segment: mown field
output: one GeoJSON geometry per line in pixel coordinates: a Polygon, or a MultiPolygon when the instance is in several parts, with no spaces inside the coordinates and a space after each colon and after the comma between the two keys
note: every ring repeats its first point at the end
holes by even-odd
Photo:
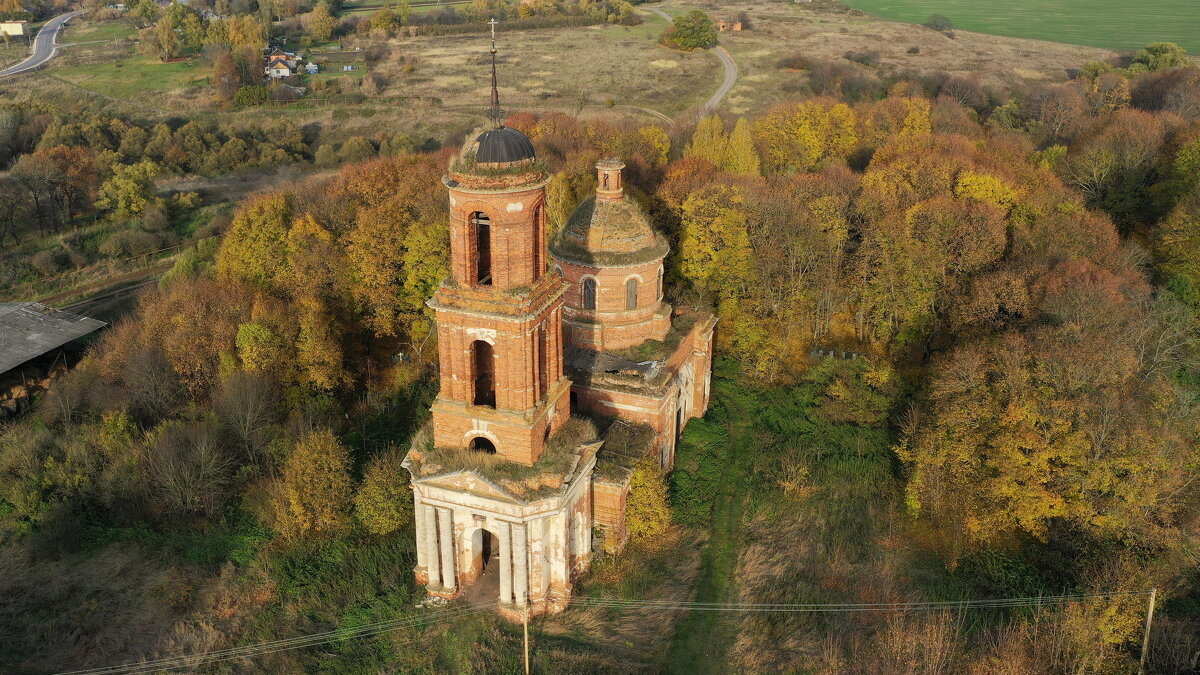
{"type": "Polygon", "coordinates": [[[947,16],[957,29],[1116,49],[1134,49],[1155,41],[1175,41],[1192,53],[1200,53],[1200,8],[1194,0],[1145,0],[1141,2],[1120,2],[1116,0],[1011,0],[1002,3],[982,2],[975,0],[842,0],[846,5],[888,19],[909,22],[923,22],[934,13],[947,16]]]}

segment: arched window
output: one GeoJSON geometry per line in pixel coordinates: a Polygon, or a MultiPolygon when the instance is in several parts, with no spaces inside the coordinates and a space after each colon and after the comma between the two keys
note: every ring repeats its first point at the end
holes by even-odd
{"type": "Polygon", "coordinates": [[[663,269],[660,265],[657,276],[656,295],[656,299],[661,300],[663,296],[663,269]]]}
{"type": "Polygon", "coordinates": [[[495,445],[488,439],[482,436],[477,436],[471,440],[470,446],[471,450],[495,455],[496,451],[495,445]]]}
{"type": "Polygon", "coordinates": [[[492,407],[496,406],[493,348],[488,342],[477,340],[472,343],[472,364],[474,388],[473,395],[473,404],[492,407]]]}
{"type": "Polygon", "coordinates": [[[626,283],[626,309],[629,310],[636,309],[638,304],[637,296],[638,288],[638,280],[635,278],[629,278],[626,283]]]}
{"type": "Polygon", "coordinates": [[[543,208],[540,203],[534,210],[533,219],[535,238],[534,246],[533,273],[534,279],[540,279],[545,270],[544,253],[546,243],[544,235],[543,208]]]}
{"type": "Polygon", "coordinates": [[[473,228],[475,252],[475,283],[479,285],[492,285],[491,266],[490,223],[490,218],[481,212],[476,212],[471,215],[470,222],[473,228]]]}
{"type": "Polygon", "coordinates": [[[538,328],[537,335],[538,381],[538,389],[537,396],[539,401],[545,394],[548,389],[549,381],[549,364],[546,329],[543,326],[538,328]]]}
{"type": "Polygon", "coordinates": [[[586,310],[596,310],[596,298],[597,288],[595,280],[590,278],[584,280],[582,286],[582,307],[586,310]]]}

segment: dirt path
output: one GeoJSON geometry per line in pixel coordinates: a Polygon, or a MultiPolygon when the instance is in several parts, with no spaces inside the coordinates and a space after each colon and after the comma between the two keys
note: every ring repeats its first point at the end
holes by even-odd
{"type": "MultiPolygon", "coordinates": [[[[715,55],[721,63],[724,72],[722,84],[706,102],[701,114],[710,114],[716,110],[724,98],[737,82],[738,72],[736,63],[731,56],[723,47],[718,46],[708,51],[715,55]]],[[[659,8],[668,5],[669,1],[661,3],[656,7],[645,6],[644,9],[653,13],[664,19],[669,24],[673,22],[673,17],[659,8]]]]}
{"type": "MultiPolygon", "coordinates": [[[[704,602],[732,602],[737,600],[738,591],[734,582],[742,540],[743,512],[749,497],[744,477],[750,469],[755,448],[750,411],[746,410],[737,396],[728,391],[736,385],[731,382],[721,382],[714,391],[728,411],[728,436],[724,470],[719,481],[713,510],[710,537],[701,555],[701,567],[694,600],[704,602]]],[[[726,672],[726,655],[736,635],[738,616],[719,612],[692,611],[678,624],[665,668],[667,673],[683,673],[689,675],[726,672]]]]}

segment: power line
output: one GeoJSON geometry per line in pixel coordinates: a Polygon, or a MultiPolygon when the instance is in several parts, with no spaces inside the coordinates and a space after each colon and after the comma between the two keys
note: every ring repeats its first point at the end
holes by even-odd
{"type": "Polygon", "coordinates": [[[100,675],[136,673],[144,673],[183,667],[192,667],[231,660],[265,655],[298,648],[314,646],[339,640],[375,636],[387,632],[415,626],[428,621],[442,622],[468,615],[490,610],[494,605],[490,602],[485,604],[449,609],[434,613],[400,619],[376,622],[347,629],[342,629],[244,646],[181,656],[69,672],[61,675],[100,675]]]}
{"type": "Polygon", "coordinates": [[[763,612],[843,612],[916,611],[950,609],[974,609],[1032,607],[1071,602],[1149,596],[1150,590],[1085,594],[948,601],[870,603],[745,603],[626,599],[577,597],[572,599],[573,605],[623,609],[668,609],[698,611],[763,612]]]}

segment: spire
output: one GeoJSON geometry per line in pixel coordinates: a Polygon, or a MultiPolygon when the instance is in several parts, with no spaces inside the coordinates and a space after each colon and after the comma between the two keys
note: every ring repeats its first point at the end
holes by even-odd
{"type": "Polygon", "coordinates": [[[491,66],[492,70],[491,77],[491,93],[490,105],[487,115],[498,129],[502,125],[503,113],[500,108],[498,92],[496,61],[497,48],[496,47],[496,26],[498,23],[493,17],[488,23],[491,28],[491,66]]]}

